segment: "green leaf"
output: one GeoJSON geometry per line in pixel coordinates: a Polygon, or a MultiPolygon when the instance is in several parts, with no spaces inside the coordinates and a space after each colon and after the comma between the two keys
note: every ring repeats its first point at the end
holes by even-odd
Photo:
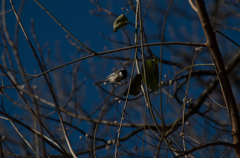
{"type": "MultiPolygon", "coordinates": [[[[134,95],[135,96],[139,94],[141,88],[139,87],[141,87],[142,75],[138,74],[136,74],[132,82],[131,83],[130,92],[129,93],[130,95],[134,95]]],[[[126,96],[128,91],[128,89],[122,94],[126,96]]]]}
{"type": "MultiPolygon", "coordinates": [[[[146,77],[148,88],[149,88],[154,91],[157,92],[158,90],[159,74],[159,66],[158,62],[159,63],[157,58],[153,58],[155,59],[145,61],[145,67],[146,77]]],[[[142,68],[142,72],[141,72],[143,79],[143,80],[145,84],[145,79],[143,69],[143,65],[142,68]]]]}
{"type": "Polygon", "coordinates": [[[120,28],[127,25],[128,20],[126,16],[123,14],[122,14],[118,17],[117,18],[114,22],[113,27],[114,31],[112,32],[115,32],[120,28]]]}

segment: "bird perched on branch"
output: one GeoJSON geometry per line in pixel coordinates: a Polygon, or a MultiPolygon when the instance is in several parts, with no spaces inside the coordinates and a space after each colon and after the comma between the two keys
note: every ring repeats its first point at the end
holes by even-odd
{"type": "Polygon", "coordinates": [[[114,72],[108,76],[103,80],[95,83],[92,85],[97,85],[104,82],[108,82],[112,84],[114,84],[123,80],[124,78],[126,81],[127,75],[127,71],[123,68],[114,72]]]}

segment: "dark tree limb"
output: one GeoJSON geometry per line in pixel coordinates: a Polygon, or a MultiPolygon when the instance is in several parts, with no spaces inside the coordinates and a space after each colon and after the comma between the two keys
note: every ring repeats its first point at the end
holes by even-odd
{"type": "Polygon", "coordinates": [[[220,52],[214,31],[212,27],[206,10],[205,5],[203,0],[195,0],[197,11],[197,13],[201,22],[202,27],[206,38],[206,45],[211,53],[215,66],[216,71],[221,88],[222,93],[225,101],[225,103],[228,109],[229,116],[231,121],[232,129],[233,144],[237,145],[234,149],[237,157],[240,158],[240,147],[240,120],[237,107],[233,93],[231,87],[225,68],[221,53],[220,52]]]}

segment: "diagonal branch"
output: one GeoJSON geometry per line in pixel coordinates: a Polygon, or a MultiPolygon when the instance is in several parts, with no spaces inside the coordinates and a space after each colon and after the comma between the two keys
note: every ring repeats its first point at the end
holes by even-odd
{"type": "Polygon", "coordinates": [[[235,151],[238,158],[240,158],[240,150],[236,150],[240,148],[240,120],[237,107],[235,100],[227,74],[225,68],[223,61],[214,32],[211,25],[205,6],[204,1],[202,0],[195,0],[197,10],[198,10],[197,14],[198,14],[204,33],[206,37],[206,45],[211,53],[215,66],[216,71],[221,88],[222,93],[225,101],[226,107],[227,105],[229,115],[231,122],[232,128],[233,144],[237,145],[237,147],[235,151]]]}

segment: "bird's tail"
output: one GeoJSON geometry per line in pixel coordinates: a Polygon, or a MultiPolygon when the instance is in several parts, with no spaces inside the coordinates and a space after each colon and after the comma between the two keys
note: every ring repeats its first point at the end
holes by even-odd
{"type": "Polygon", "coordinates": [[[97,85],[107,81],[104,80],[102,81],[100,81],[93,84],[93,85],[97,85]]]}

